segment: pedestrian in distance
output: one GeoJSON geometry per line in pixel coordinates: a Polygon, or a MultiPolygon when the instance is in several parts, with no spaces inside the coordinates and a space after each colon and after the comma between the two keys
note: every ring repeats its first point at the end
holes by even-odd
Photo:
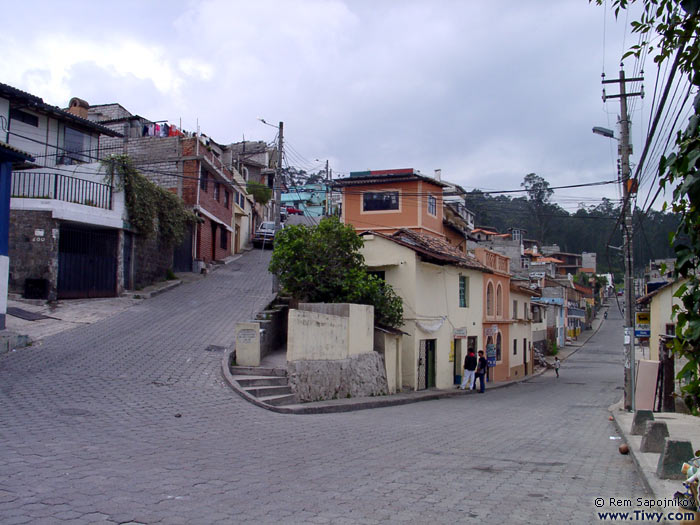
{"type": "Polygon", "coordinates": [[[484,393],[485,389],[485,376],[487,371],[488,363],[484,355],[484,351],[479,349],[478,354],[479,356],[475,376],[474,383],[474,387],[476,387],[476,383],[478,379],[480,383],[479,393],[484,393]]]}
{"type": "Polygon", "coordinates": [[[473,350],[470,350],[464,361],[464,370],[461,384],[459,388],[465,390],[468,383],[470,392],[474,386],[475,375],[475,371],[477,367],[477,359],[475,355],[473,350]]]}
{"type": "Polygon", "coordinates": [[[557,379],[559,376],[559,370],[561,362],[555,355],[554,366],[554,367],[557,379]]]}

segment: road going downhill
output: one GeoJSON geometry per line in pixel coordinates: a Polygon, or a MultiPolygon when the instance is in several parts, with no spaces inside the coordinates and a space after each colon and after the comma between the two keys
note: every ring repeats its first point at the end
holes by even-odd
{"type": "Polygon", "coordinates": [[[206,348],[231,344],[235,320],[246,320],[270,299],[270,275],[265,271],[270,252],[254,251],[198,282],[179,287],[103,321],[48,338],[41,344],[0,357],[0,523],[377,523],[382,521],[412,523],[597,523],[594,499],[645,495],[630,459],[619,454],[606,407],[620,399],[622,378],[621,317],[611,308],[609,318],[587,345],[563,363],[559,380],[551,372],[508,388],[423,403],[342,414],[300,416],[271,413],[244,402],[223,383],[220,372],[221,353],[206,348]]]}

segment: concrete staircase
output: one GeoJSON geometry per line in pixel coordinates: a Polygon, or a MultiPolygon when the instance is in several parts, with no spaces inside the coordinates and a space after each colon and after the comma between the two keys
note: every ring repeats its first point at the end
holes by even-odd
{"type": "Polygon", "coordinates": [[[278,406],[296,404],[297,400],[288,383],[287,370],[283,368],[261,367],[231,366],[230,370],[234,380],[237,382],[241,389],[261,402],[270,405],[278,406]]]}

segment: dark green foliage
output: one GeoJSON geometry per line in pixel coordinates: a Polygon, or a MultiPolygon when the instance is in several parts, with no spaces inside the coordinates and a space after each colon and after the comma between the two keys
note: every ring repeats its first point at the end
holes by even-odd
{"type": "Polygon", "coordinates": [[[279,277],[280,283],[286,293],[301,301],[339,303],[345,302],[375,305],[375,322],[379,325],[397,327],[403,323],[403,303],[390,286],[374,276],[368,274],[363,258],[359,251],[364,243],[352,227],[341,224],[337,218],[322,219],[316,227],[300,225],[286,227],[276,235],[273,253],[269,270],[279,277]]]}
{"type": "MultiPolygon", "coordinates": [[[[582,207],[572,214],[553,203],[545,203],[537,216],[533,210],[533,203],[523,197],[491,196],[478,191],[467,193],[467,207],[475,213],[478,225],[492,227],[503,233],[514,227],[527,229],[526,238],[539,240],[545,244],[558,244],[562,251],[571,253],[596,252],[598,272],[622,274],[624,270],[620,251],[608,249],[606,245],[622,246],[622,237],[617,221],[620,215],[620,205],[604,198],[598,206],[582,207]],[[547,223],[543,226],[538,222],[540,218],[547,223]],[[544,232],[544,238],[540,238],[538,232],[544,232]]],[[[680,219],[678,214],[651,210],[644,216],[638,208],[633,216],[636,232],[634,245],[636,270],[640,272],[648,260],[675,257],[674,252],[668,241],[668,233],[676,230],[680,219]]]]}
{"type": "Polygon", "coordinates": [[[253,196],[254,200],[258,203],[264,205],[268,203],[272,196],[272,189],[266,185],[252,181],[248,181],[246,189],[247,193],[253,196]]]}
{"type": "Polygon", "coordinates": [[[186,209],[182,200],[176,195],[152,183],[138,172],[127,155],[110,156],[103,164],[107,167],[107,179],[119,190],[123,189],[125,193],[125,204],[129,214],[129,221],[134,230],[146,237],[152,236],[157,230],[160,234],[161,240],[167,245],[172,246],[181,242],[187,230],[187,225],[197,223],[197,217],[190,211],[186,209]]]}

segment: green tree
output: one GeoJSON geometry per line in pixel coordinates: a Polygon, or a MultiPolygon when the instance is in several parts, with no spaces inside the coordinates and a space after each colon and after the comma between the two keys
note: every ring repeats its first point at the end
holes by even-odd
{"type": "Polygon", "coordinates": [[[248,181],[246,189],[247,193],[253,196],[254,200],[258,203],[264,205],[271,199],[272,195],[272,189],[266,185],[253,181],[248,181]]]}
{"type": "Polygon", "coordinates": [[[545,242],[545,237],[548,231],[549,218],[548,215],[552,213],[552,207],[550,203],[550,198],[554,192],[547,181],[534,173],[530,173],[525,176],[521,187],[525,188],[528,195],[528,204],[535,219],[537,230],[534,232],[540,241],[545,242]]]}
{"type": "MultiPolygon", "coordinates": [[[[675,278],[688,280],[675,295],[681,299],[683,307],[674,307],[677,323],[673,352],[689,360],[687,364],[678,375],[685,383],[682,389],[686,402],[696,415],[700,412],[700,175],[697,165],[700,157],[700,94],[693,103],[693,112],[685,129],[677,134],[673,153],[662,157],[659,163],[660,184],[662,188],[673,188],[672,210],[680,215],[680,224],[671,238],[676,255],[675,278]]],[[[659,107],[663,108],[668,93],[677,74],[684,75],[696,93],[700,82],[700,0],[641,0],[641,15],[639,20],[631,22],[632,32],[640,34],[641,42],[633,47],[623,56],[634,55],[639,57],[646,52],[654,55],[654,61],[660,69],[664,65],[668,68],[667,85],[660,97],[659,107]]],[[[616,14],[630,6],[634,0],[612,0],[612,6],[616,14]]],[[[595,0],[600,6],[604,0],[595,0]]],[[[649,144],[653,136],[648,137],[649,144]]]]}
{"type": "Polygon", "coordinates": [[[401,298],[397,296],[391,286],[374,276],[368,274],[364,259],[359,251],[364,241],[357,235],[352,227],[341,224],[337,217],[322,219],[317,226],[294,225],[286,227],[277,234],[269,270],[278,277],[283,290],[299,301],[339,303],[346,302],[373,305],[375,309],[375,322],[379,325],[397,327],[403,323],[403,307],[401,298]]]}
{"type": "Polygon", "coordinates": [[[182,200],[176,195],[169,191],[154,184],[141,174],[134,166],[128,155],[114,155],[102,161],[107,171],[106,182],[114,185],[116,189],[125,191],[125,202],[131,226],[141,235],[149,237],[158,232],[162,241],[166,244],[172,246],[181,242],[187,231],[188,225],[196,224],[198,220],[194,214],[186,208],[182,200]]]}

